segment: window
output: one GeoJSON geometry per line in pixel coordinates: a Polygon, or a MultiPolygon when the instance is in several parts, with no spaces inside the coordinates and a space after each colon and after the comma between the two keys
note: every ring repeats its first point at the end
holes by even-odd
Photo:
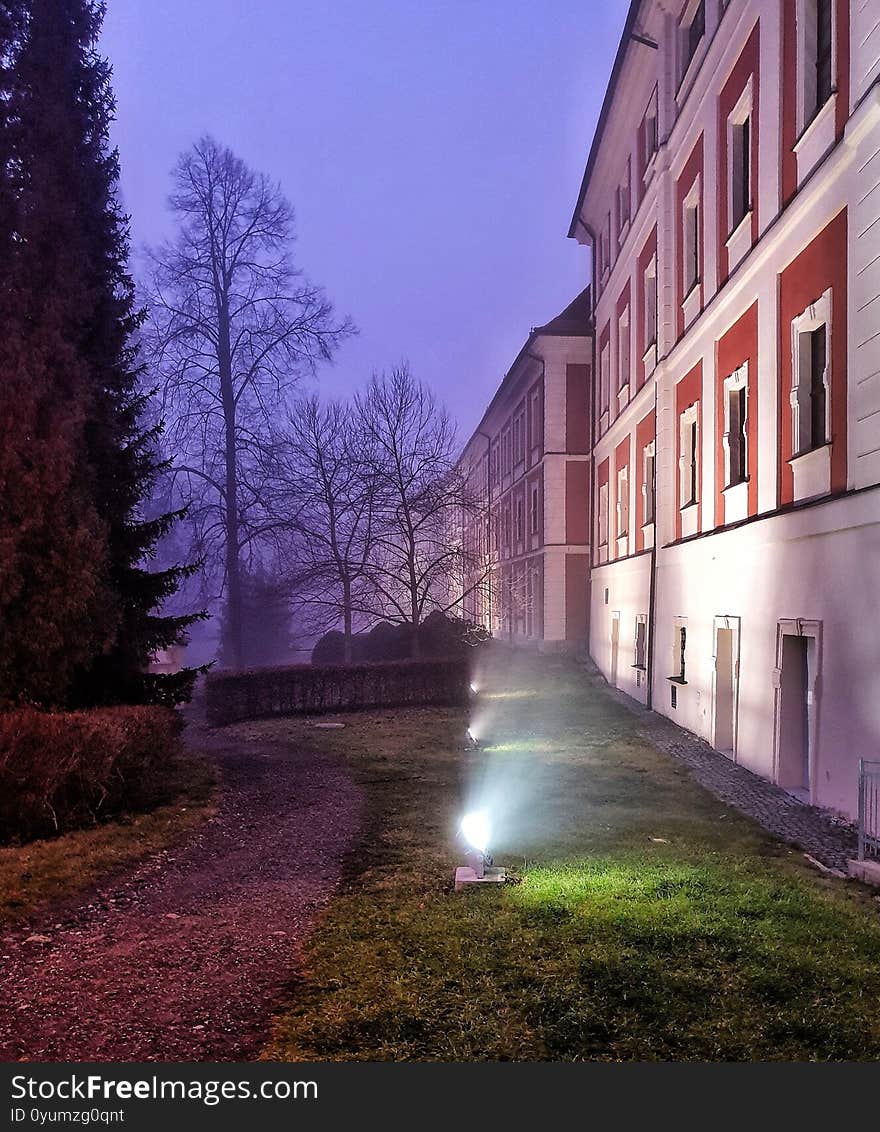
{"type": "Polygon", "coordinates": [[[628,306],[621,314],[618,324],[618,389],[622,390],[628,387],[630,382],[630,332],[629,309],[628,306]]]}
{"type": "Polygon", "coordinates": [[[829,100],[834,91],[834,0],[798,0],[797,11],[798,60],[799,70],[799,132],[803,131],[829,100]]]}
{"type": "Polygon", "coordinates": [[[658,147],[657,92],[655,88],[643,119],[643,142],[642,165],[646,171],[658,147]]]}
{"type": "Polygon", "coordinates": [[[606,546],[608,541],[608,484],[607,482],[600,485],[599,492],[598,521],[599,530],[597,543],[601,547],[606,546]]]}
{"type": "Polygon", "coordinates": [[[518,543],[522,543],[524,539],[524,501],[522,497],[516,499],[516,538],[518,543]]]}
{"type": "Polygon", "coordinates": [[[682,413],[680,420],[680,447],[679,451],[680,489],[680,507],[684,508],[695,504],[698,500],[699,439],[698,434],[698,404],[696,402],[682,413]]]}
{"type": "Polygon", "coordinates": [[[798,455],[824,446],[830,442],[830,348],[831,294],[830,290],[793,322],[793,363],[792,367],[793,385],[791,396],[793,454],[798,455]]]}
{"type": "Polygon", "coordinates": [[[610,388],[610,344],[606,342],[602,349],[600,360],[600,415],[607,413],[609,408],[610,388]]]}
{"type": "Polygon", "coordinates": [[[629,503],[628,468],[624,467],[618,471],[617,480],[617,538],[624,538],[628,535],[629,525],[629,503]]]}
{"type": "Polygon", "coordinates": [[[700,280],[700,242],[699,189],[697,183],[684,201],[683,212],[683,293],[686,297],[700,280]]]}
{"type": "Polygon", "coordinates": [[[673,643],[673,661],[672,674],[670,678],[680,683],[686,683],[686,663],[687,627],[685,619],[676,617],[674,626],[673,643]]]}
{"type": "Polygon", "coordinates": [[[644,312],[643,345],[645,353],[657,342],[657,261],[655,255],[646,268],[643,282],[644,294],[644,312]]]}
{"type": "Polygon", "coordinates": [[[511,544],[511,514],[509,506],[505,508],[503,519],[504,521],[504,545],[508,552],[511,544]]]}
{"type": "Polygon", "coordinates": [[[816,109],[820,109],[830,97],[832,92],[832,0],[816,0],[816,109]]]}
{"type": "Polygon", "coordinates": [[[692,11],[689,22],[685,24],[682,30],[682,41],[681,78],[684,78],[690,64],[694,57],[705,32],[705,0],[699,0],[692,11]]]}
{"type": "Polygon", "coordinates": [[[617,188],[617,229],[618,241],[620,244],[620,238],[627,228],[631,218],[631,157],[627,162],[624,181],[617,188]]]}
{"type": "Polygon", "coordinates": [[[637,616],[635,627],[634,667],[645,670],[646,664],[647,617],[643,614],[637,616]]]}
{"type": "Polygon", "coordinates": [[[513,460],[515,466],[524,460],[524,417],[519,413],[515,418],[513,424],[513,460]]]}
{"type": "Polygon", "coordinates": [[[532,422],[531,441],[533,450],[541,447],[542,439],[541,400],[540,391],[536,391],[532,396],[531,405],[531,414],[532,422]]]}
{"type": "Polygon", "coordinates": [[[751,116],[745,116],[742,122],[732,124],[731,131],[730,161],[731,189],[731,230],[735,229],[751,210],[751,116]]]}
{"type": "Polygon", "coordinates": [[[539,518],[539,488],[537,484],[533,484],[531,488],[530,525],[530,530],[532,534],[538,534],[539,518]]]}
{"type": "Polygon", "coordinates": [[[745,364],[724,380],[723,386],[724,406],[724,426],[723,443],[725,458],[725,480],[727,488],[746,481],[748,474],[747,428],[747,364],[745,364]]]}
{"type": "Polygon", "coordinates": [[[643,451],[643,484],[642,488],[643,500],[643,525],[648,525],[654,523],[655,513],[655,446],[653,440],[650,444],[646,445],[643,451]]]}

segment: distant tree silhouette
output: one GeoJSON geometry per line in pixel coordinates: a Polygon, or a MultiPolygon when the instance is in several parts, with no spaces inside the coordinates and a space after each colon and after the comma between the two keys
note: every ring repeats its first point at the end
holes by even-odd
{"type": "Polygon", "coordinates": [[[224,636],[227,659],[236,668],[243,663],[243,572],[275,519],[263,509],[264,472],[262,453],[270,425],[297,379],[331,356],[352,327],[348,320],[337,320],[323,291],[305,280],[293,264],[294,211],[275,182],[249,169],[232,151],[207,136],[181,156],[174,171],[170,207],[179,225],[176,238],[151,252],[152,270],[149,288],[151,359],[162,380],[169,452],[173,452],[183,494],[190,499],[197,548],[225,597],[224,636]]]}

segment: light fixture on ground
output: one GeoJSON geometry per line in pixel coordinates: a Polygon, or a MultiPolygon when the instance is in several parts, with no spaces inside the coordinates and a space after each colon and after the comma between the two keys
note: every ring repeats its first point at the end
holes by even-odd
{"type": "Polygon", "coordinates": [[[466,859],[467,865],[456,867],[455,880],[455,891],[470,885],[503,882],[506,878],[505,868],[493,866],[489,850],[491,831],[488,814],[483,810],[475,810],[465,814],[460,823],[460,833],[468,848],[466,859]]]}
{"type": "Polygon", "coordinates": [[[479,692],[479,687],[476,683],[472,681],[469,686],[470,690],[473,695],[477,695],[479,692]]]}
{"type": "Polygon", "coordinates": [[[466,738],[465,750],[477,750],[483,745],[473,725],[467,729],[466,738]]]}

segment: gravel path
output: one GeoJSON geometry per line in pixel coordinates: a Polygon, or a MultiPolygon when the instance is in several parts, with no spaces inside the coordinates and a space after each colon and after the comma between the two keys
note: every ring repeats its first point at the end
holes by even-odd
{"type": "Polygon", "coordinates": [[[339,762],[279,745],[236,742],[228,732],[197,732],[192,744],[208,751],[220,767],[221,789],[219,814],[181,847],[160,854],[88,902],[0,940],[0,1060],[152,1061],[245,1060],[256,1055],[265,1040],[269,1013],[292,990],[307,930],[339,880],[342,859],[359,832],[361,797],[339,762]]]}

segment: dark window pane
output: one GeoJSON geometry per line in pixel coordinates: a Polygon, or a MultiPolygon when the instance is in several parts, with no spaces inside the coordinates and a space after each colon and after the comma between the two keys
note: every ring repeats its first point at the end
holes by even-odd
{"type": "Polygon", "coordinates": [[[817,28],[816,81],[816,110],[820,109],[831,95],[832,56],[832,0],[817,0],[816,12],[817,28]]]}
{"type": "Polygon", "coordinates": [[[810,448],[818,447],[826,443],[826,391],[824,379],[826,364],[826,327],[823,325],[811,333],[810,411],[810,448]]]}

